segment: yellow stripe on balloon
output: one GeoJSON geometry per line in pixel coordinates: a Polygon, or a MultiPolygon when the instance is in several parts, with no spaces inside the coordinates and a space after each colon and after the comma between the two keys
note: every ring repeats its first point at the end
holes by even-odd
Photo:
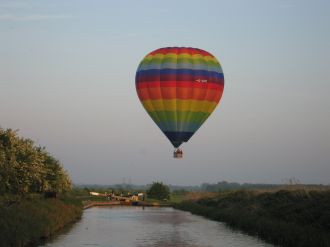
{"type": "Polygon", "coordinates": [[[164,59],[168,58],[177,59],[202,59],[207,61],[211,61],[217,64],[219,64],[218,60],[215,58],[211,56],[204,56],[200,54],[196,54],[192,55],[187,53],[182,53],[178,54],[174,53],[170,53],[164,54],[159,53],[154,55],[149,55],[144,58],[144,63],[145,61],[149,61],[152,59],[164,59]]]}
{"type": "Polygon", "coordinates": [[[166,100],[160,99],[162,100],[148,100],[142,101],[142,103],[144,107],[148,112],[157,111],[183,111],[202,112],[206,112],[211,113],[217,105],[217,102],[208,101],[204,100],[180,100],[178,99],[166,100]]]}

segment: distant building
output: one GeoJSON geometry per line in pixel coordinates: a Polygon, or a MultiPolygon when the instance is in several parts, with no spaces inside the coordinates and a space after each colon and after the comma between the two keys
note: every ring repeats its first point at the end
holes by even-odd
{"type": "Polygon", "coordinates": [[[99,196],[101,194],[97,192],[90,192],[89,191],[90,195],[97,196],[99,196]]]}

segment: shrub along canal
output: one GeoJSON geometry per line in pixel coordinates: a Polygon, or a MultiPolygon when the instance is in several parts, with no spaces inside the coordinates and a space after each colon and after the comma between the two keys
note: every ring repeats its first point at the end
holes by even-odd
{"type": "Polygon", "coordinates": [[[39,246],[55,247],[62,246],[78,247],[83,246],[118,247],[146,247],[150,246],[165,247],[217,247],[221,246],[242,247],[274,246],[253,237],[244,234],[238,231],[234,231],[226,226],[222,223],[209,220],[200,216],[193,215],[188,212],[178,210],[168,207],[145,207],[123,206],[113,206],[111,207],[93,207],[85,210],[81,220],[75,224],[65,233],[59,235],[53,239],[39,246]]]}

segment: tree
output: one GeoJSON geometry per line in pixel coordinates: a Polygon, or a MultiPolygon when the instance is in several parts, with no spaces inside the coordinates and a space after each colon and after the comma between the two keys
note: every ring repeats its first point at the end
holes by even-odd
{"type": "Polygon", "coordinates": [[[63,168],[60,162],[54,158],[43,148],[35,146],[34,142],[30,139],[22,138],[17,135],[17,132],[10,129],[5,130],[0,127],[0,195],[9,193],[14,194],[36,193],[48,191],[63,192],[71,189],[71,182],[67,173],[63,168]]]}
{"type": "Polygon", "coordinates": [[[45,159],[44,161],[46,174],[45,179],[47,182],[48,188],[46,189],[50,191],[63,192],[68,191],[72,189],[72,186],[71,181],[67,173],[63,168],[60,162],[51,156],[44,150],[42,150],[45,159]]]}
{"type": "Polygon", "coordinates": [[[156,199],[160,200],[169,199],[170,195],[170,191],[168,186],[165,185],[161,182],[153,182],[153,183],[147,192],[147,196],[150,198],[156,199]]]}

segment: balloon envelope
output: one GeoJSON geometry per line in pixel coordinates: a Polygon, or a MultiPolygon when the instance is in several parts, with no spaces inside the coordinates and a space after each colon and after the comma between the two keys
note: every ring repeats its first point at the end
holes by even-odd
{"type": "Polygon", "coordinates": [[[183,142],[187,142],[211,114],[220,100],[224,89],[224,77],[222,69],[217,59],[209,53],[201,49],[186,47],[168,47],[158,49],[146,55],[139,65],[136,74],[135,82],[138,96],[142,104],[149,115],[176,148],[180,146],[183,142]]]}

